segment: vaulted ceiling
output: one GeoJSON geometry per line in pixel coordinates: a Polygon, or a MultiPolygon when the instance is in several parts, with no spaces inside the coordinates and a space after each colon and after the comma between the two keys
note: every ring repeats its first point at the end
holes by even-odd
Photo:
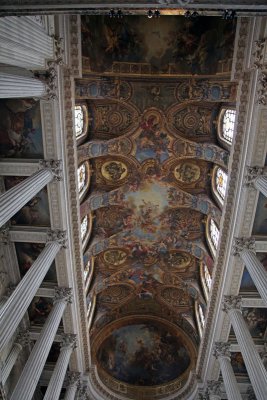
{"type": "Polygon", "coordinates": [[[231,61],[236,24],[213,17],[205,17],[193,21],[170,16],[153,19],[135,16],[119,19],[97,16],[82,16],[83,78],[75,81],[76,103],[88,107],[88,136],[77,144],[79,165],[87,159],[90,163],[90,188],[82,199],[81,216],[90,215],[92,226],[90,238],[84,250],[85,259],[94,259],[94,273],[89,297],[97,303],[91,330],[92,356],[100,377],[114,391],[122,392],[125,385],[132,398],[159,398],[183,386],[194,367],[201,338],[196,314],[200,303],[204,314],[206,305],[201,278],[201,265],[205,264],[212,274],[214,256],[207,241],[207,222],[211,216],[219,227],[221,211],[212,194],[211,182],[214,166],[218,165],[227,170],[228,152],[218,141],[219,113],[224,105],[234,106],[236,90],[235,83],[230,82],[231,61]]]}

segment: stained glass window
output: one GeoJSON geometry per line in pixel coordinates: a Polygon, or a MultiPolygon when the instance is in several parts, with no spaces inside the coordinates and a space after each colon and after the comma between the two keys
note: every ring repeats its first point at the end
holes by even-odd
{"type": "Polygon", "coordinates": [[[222,123],[222,135],[225,140],[230,144],[232,144],[233,138],[234,128],[236,115],[236,111],[231,109],[227,109],[224,113],[222,123]]]}
{"type": "Polygon", "coordinates": [[[88,215],[87,215],[82,219],[81,226],[81,238],[83,242],[85,238],[88,231],[88,227],[89,223],[88,225],[89,220],[88,219],[88,215]]]}
{"type": "Polygon", "coordinates": [[[86,182],[86,168],[85,164],[81,164],[77,171],[78,179],[78,188],[80,194],[83,189],[84,189],[86,182]]]}
{"type": "Polygon", "coordinates": [[[203,310],[201,305],[199,304],[198,303],[198,308],[199,318],[202,330],[204,328],[205,322],[205,318],[203,310]]]}
{"type": "Polygon", "coordinates": [[[210,222],[210,235],[211,241],[215,249],[217,249],[219,240],[219,230],[213,219],[211,219],[210,222]]]}
{"type": "Polygon", "coordinates": [[[83,110],[81,106],[75,106],[75,130],[76,138],[77,138],[82,135],[83,131],[84,123],[84,119],[83,110]]]}
{"type": "Polygon", "coordinates": [[[228,176],[227,175],[221,168],[217,168],[216,173],[216,189],[221,199],[224,200],[225,198],[227,183],[228,176]]]}
{"type": "Polygon", "coordinates": [[[208,290],[209,291],[210,291],[212,282],[212,279],[209,271],[206,265],[204,263],[204,278],[206,286],[208,290]]]}

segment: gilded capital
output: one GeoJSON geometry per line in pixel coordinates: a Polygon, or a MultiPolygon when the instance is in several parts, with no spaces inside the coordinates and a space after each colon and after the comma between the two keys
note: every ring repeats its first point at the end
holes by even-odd
{"type": "Polygon", "coordinates": [[[230,350],[230,344],[225,342],[215,342],[213,355],[217,358],[221,357],[225,357],[230,358],[231,355],[230,350]]]}
{"type": "Polygon", "coordinates": [[[228,296],[224,296],[223,307],[223,312],[224,310],[227,314],[230,310],[240,310],[241,312],[242,302],[242,296],[240,296],[226,295],[228,296]]]}

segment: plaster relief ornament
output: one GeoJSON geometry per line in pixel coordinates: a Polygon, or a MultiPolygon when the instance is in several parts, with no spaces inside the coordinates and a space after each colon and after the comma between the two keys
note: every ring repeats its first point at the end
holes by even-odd
{"type": "Polygon", "coordinates": [[[123,179],[127,176],[128,171],[127,167],[123,162],[117,161],[108,161],[102,165],[101,170],[103,177],[109,181],[115,182],[119,181],[123,179]]]}

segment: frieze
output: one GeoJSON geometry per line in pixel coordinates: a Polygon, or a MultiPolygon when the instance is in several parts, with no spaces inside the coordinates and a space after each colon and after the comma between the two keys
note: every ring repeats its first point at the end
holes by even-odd
{"type": "Polygon", "coordinates": [[[249,25],[250,21],[249,18],[240,18],[239,22],[238,23],[238,33],[237,50],[235,55],[234,53],[234,79],[237,80],[241,79],[242,77],[244,67],[245,53],[247,47],[248,39],[249,25]]]}
{"type": "Polygon", "coordinates": [[[267,104],[267,72],[260,72],[258,80],[258,88],[257,92],[258,94],[258,98],[257,103],[260,105],[266,106],[267,104]]]}

